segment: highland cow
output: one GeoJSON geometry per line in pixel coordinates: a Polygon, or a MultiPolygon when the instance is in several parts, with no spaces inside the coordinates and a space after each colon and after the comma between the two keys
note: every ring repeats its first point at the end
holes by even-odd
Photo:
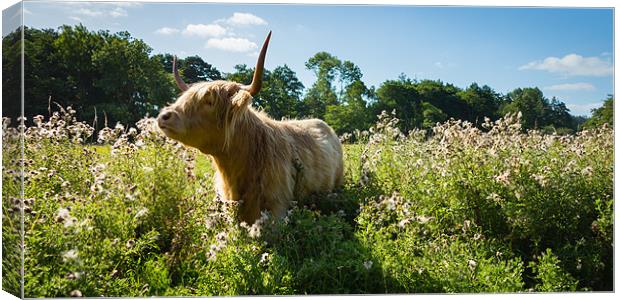
{"type": "Polygon", "coordinates": [[[265,55],[271,35],[270,31],[261,49],[251,85],[227,81],[200,82],[188,86],[181,78],[176,67],[176,58],[173,62],[173,71],[176,82],[183,93],[173,104],[163,109],[157,119],[158,125],[167,136],[189,146],[193,147],[210,156],[216,170],[215,185],[219,196],[229,201],[240,201],[238,214],[239,220],[251,224],[260,217],[261,211],[266,210],[276,217],[283,216],[293,200],[304,197],[311,193],[329,191],[343,184],[343,156],[341,143],[333,130],[324,121],[317,119],[275,121],[264,112],[255,109],[251,106],[253,98],[261,89],[265,55]]]}

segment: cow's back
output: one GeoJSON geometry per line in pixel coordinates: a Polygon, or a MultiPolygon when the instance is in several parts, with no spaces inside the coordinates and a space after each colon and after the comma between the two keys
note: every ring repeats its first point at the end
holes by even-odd
{"type": "Polygon", "coordinates": [[[344,173],[342,146],[338,137],[335,133],[332,128],[323,121],[318,119],[308,119],[306,120],[292,120],[283,122],[288,129],[290,137],[293,153],[298,156],[299,162],[295,170],[298,174],[297,185],[296,189],[303,195],[314,192],[325,192],[330,191],[343,184],[343,171],[344,173]]]}

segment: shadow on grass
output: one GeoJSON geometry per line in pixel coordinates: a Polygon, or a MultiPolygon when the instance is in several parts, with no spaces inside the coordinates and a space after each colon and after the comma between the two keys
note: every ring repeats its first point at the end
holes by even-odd
{"type": "MultiPolygon", "coordinates": [[[[285,220],[277,222],[262,237],[275,254],[286,262],[282,264],[293,277],[295,294],[371,294],[402,293],[417,291],[416,287],[407,286],[386,274],[380,260],[373,254],[372,245],[367,244],[356,230],[357,225],[356,220],[362,204],[373,195],[377,195],[381,192],[371,188],[364,188],[348,185],[336,193],[314,195],[299,202],[297,206],[285,220]]],[[[415,281],[424,282],[426,287],[433,286],[440,290],[440,283],[432,283],[436,280],[427,274],[415,274],[421,278],[415,281]]]]}

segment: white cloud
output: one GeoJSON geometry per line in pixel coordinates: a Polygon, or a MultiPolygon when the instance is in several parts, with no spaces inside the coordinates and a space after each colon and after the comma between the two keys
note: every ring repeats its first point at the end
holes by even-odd
{"type": "Polygon", "coordinates": [[[138,2],[116,2],[112,3],[109,4],[111,4],[120,7],[141,7],[142,5],[142,3],[138,2]]]}
{"type": "Polygon", "coordinates": [[[110,16],[115,17],[113,18],[120,17],[126,17],[128,14],[126,10],[120,7],[116,7],[115,9],[110,12],[110,16]]]}
{"type": "Polygon", "coordinates": [[[188,36],[211,37],[218,37],[226,34],[226,29],[218,24],[190,24],[183,30],[183,34],[188,36]]]}
{"type": "Polygon", "coordinates": [[[586,57],[576,54],[568,54],[562,58],[552,57],[548,57],[541,61],[534,61],[520,67],[519,70],[528,70],[530,69],[547,71],[553,73],[558,73],[571,76],[608,76],[613,74],[613,67],[610,61],[602,60],[598,57],[586,57]]]}
{"type": "Polygon", "coordinates": [[[444,65],[440,62],[435,62],[434,65],[438,68],[443,69],[444,67],[444,65]]]}
{"type": "Polygon", "coordinates": [[[579,83],[570,83],[560,84],[549,86],[544,88],[545,90],[554,91],[580,91],[578,90],[592,91],[596,89],[595,86],[589,83],[581,82],[577,82],[579,83]]]}
{"type": "Polygon", "coordinates": [[[98,6],[96,7],[91,5],[90,8],[82,7],[73,11],[76,13],[83,16],[94,17],[110,17],[114,18],[123,17],[127,17],[128,13],[126,9],[120,7],[116,7],[112,8],[111,6],[98,6]]]}
{"type": "Polygon", "coordinates": [[[175,28],[165,27],[163,27],[158,29],[154,32],[157,34],[166,35],[170,35],[175,34],[180,32],[180,30],[175,28]]]}
{"type": "Polygon", "coordinates": [[[244,38],[233,38],[229,37],[220,39],[214,38],[209,39],[206,44],[206,48],[213,48],[222,50],[226,51],[237,52],[248,52],[253,50],[257,48],[256,44],[244,38]]]}
{"type": "Polygon", "coordinates": [[[78,22],[82,22],[84,21],[80,18],[76,16],[71,16],[68,18],[76,21],[78,22]]]}
{"type": "Polygon", "coordinates": [[[267,25],[267,22],[263,19],[255,15],[249,13],[245,13],[235,12],[231,17],[227,19],[227,22],[232,25],[267,25]]]}
{"type": "Polygon", "coordinates": [[[92,17],[95,17],[103,15],[103,12],[98,10],[93,10],[86,8],[81,8],[77,10],[76,13],[92,17]]]}

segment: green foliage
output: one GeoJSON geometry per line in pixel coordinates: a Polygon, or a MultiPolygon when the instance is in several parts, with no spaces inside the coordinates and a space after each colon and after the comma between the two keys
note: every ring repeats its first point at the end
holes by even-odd
{"type": "MultiPolygon", "coordinates": [[[[216,68],[204,61],[201,57],[195,55],[186,57],[185,59],[177,58],[177,67],[181,76],[187,84],[204,81],[219,80],[223,79],[222,75],[216,68]]],[[[158,54],[153,56],[153,58],[160,62],[163,66],[165,72],[171,75],[172,69],[173,55],[165,53],[167,54],[158,54]]]]}
{"type": "MultiPolygon", "coordinates": [[[[298,117],[302,104],[300,98],[304,87],[295,74],[287,65],[277,67],[272,71],[268,70],[264,70],[263,79],[263,84],[260,92],[255,96],[253,106],[263,108],[272,118],[278,119],[298,117]]],[[[245,65],[235,65],[235,72],[226,75],[227,80],[248,84],[252,81],[254,69],[250,69],[245,65]]]]}
{"type": "Polygon", "coordinates": [[[2,289],[17,297],[21,297],[21,276],[20,271],[22,266],[21,251],[20,247],[21,241],[21,223],[23,219],[20,212],[23,205],[19,199],[22,199],[21,190],[22,174],[21,176],[20,167],[23,162],[21,158],[21,150],[23,143],[20,142],[18,132],[15,128],[10,128],[7,121],[3,119],[2,162],[2,238],[2,289]]]}
{"type": "Polygon", "coordinates": [[[542,129],[549,133],[558,132],[561,134],[570,133],[577,129],[577,122],[570,114],[564,103],[561,102],[554,97],[550,101],[544,97],[542,91],[537,88],[518,88],[507,94],[507,101],[500,110],[502,114],[522,112],[522,117],[523,127],[527,129],[542,129]]]}
{"type": "Polygon", "coordinates": [[[372,105],[372,109],[375,114],[378,114],[382,111],[396,111],[396,117],[400,120],[399,127],[403,132],[407,132],[412,129],[421,127],[423,120],[423,113],[421,105],[420,95],[413,82],[407,78],[402,78],[398,80],[389,80],[385,82],[378,88],[376,93],[377,97],[377,101],[372,105]]]}
{"type": "MultiPolygon", "coordinates": [[[[340,135],[368,129],[382,111],[397,111],[401,131],[406,133],[417,128],[429,128],[448,119],[464,120],[480,126],[486,118],[496,120],[508,113],[522,112],[522,129],[537,129],[549,133],[566,134],[576,132],[585,121],[584,117],[571,116],[566,105],[556,98],[547,99],[538,88],[518,88],[505,95],[501,95],[488,86],[473,83],[465,89],[437,80],[412,80],[403,75],[396,80],[385,80],[378,88],[366,86],[362,80],[363,72],[356,64],[323,51],[309,58],[304,66],[316,75],[316,80],[306,91],[293,70],[286,65],[265,71],[262,91],[254,98],[254,106],[264,109],[274,119],[315,117],[326,120],[340,135]]],[[[128,32],[110,33],[106,31],[91,32],[82,25],[61,27],[57,30],[28,28],[24,31],[25,57],[25,111],[28,116],[48,115],[53,101],[72,106],[77,110],[80,119],[91,120],[97,129],[117,122],[134,123],[146,114],[156,115],[162,107],[180,93],[172,77],[172,54],[151,54],[151,48],[141,40],[133,38],[128,32]]],[[[21,31],[16,31],[3,38],[3,87],[3,108],[5,115],[14,119],[19,115],[21,60],[21,31]]],[[[254,69],[239,64],[232,73],[224,74],[195,54],[178,60],[178,67],[181,75],[187,83],[224,79],[246,84],[251,82],[254,69]]],[[[593,118],[582,127],[591,128],[613,122],[611,95],[604,107],[593,112],[593,118]]]]}
{"type": "Polygon", "coordinates": [[[492,90],[489,86],[485,85],[481,88],[478,84],[474,83],[464,90],[458,92],[458,96],[467,104],[468,108],[467,120],[478,123],[479,124],[483,122],[485,117],[493,119],[500,117],[498,114],[498,110],[501,103],[499,94],[492,90]]]}
{"type": "MultiPolygon", "coordinates": [[[[92,32],[82,25],[72,27],[64,25],[57,30],[26,28],[24,32],[25,109],[27,116],[42,115],[50,115],[50,101],[58,102],[63,105],[72,105],[78,112],[80,119],[87,120],[95,120],[95,107],[101,120],[105,110],[111,124],[117,121],[128,122],[135,122],[147,113],[151,115],[156,114],[162,106],[174,98],[175,92],[172,79],[164,72],[161,62],[157,59],[149,56],[151,48],[141,40],[132,38],[128,32],[120,32],[112,34],[107,31],[92,32]]],[[[19,39],[20,32],[16,31],[3,38],[3,83],[12,86],[19,82],[19,39]]],[[[19,89],[9,89],[3,96],[13,99],[19,99],[19,89]]],[[[13,109],[8,109],[4,116],[16,118],[20,111],[13,109]]]]}
{"type": "Polygon", "coordinates": [[[423,120],[422,127],[425,128],[431,128],[437,124],[437,123],[441,123],[447,120],[447,115],[442,111],[438,108],[427,102],[422,103],[423,116],[423,120]]]}
{"type": "Polygon", "coordinates": [[[604,125],[602,124],[607,124],[613,127],[614,111],[614,102],[613,95],[608,95],[607,99],[604,102],[602,107],[598,108],[592,110],[592,114],[591,118],[586,121],[583,125],[583,128],[594,128],[604,125]]]}
{"type": "Polygon", "coordinates": [[[542,292],[576,291],[578,283],[571,275],[564,271],[560,265],[560,261],[557,256],[554,255],[551,249],[546,249],[546,252],[541,255],[537,262],[532,261],[529,265],[530,267],[536,275],[536,280],[540,282],[535,286],[535,290],[542,292]]]}
{"type": "MultiPolygon", "coordinates": [[[[523,132],[517,116],[482,123],[483,131],[471,123],[452,120],[432,127],[429,132],[413,129],[408,136],[402,134],[396,114],[382,113],[368,132],[356,132],[356,143],[345,146],[346,183],[339,191],[298,199],[282,220],[265,214],[253,225],[235,223],[236,204],[218,199],[212,186],[213,172],[205,156],[162,136],[152,119],[143,119],[132,129],[119,125],[96,132],[90,125],[76,121],[77,112],[69,107],[45,119],[39,115],[26,125],[24,155],[25,297],[66,297],[79,291],[83,296],[175,296],[399,293],[454,293],[599,290],[613,289],[613,129],[604,127],[567,136],[545,135],[538,131],[523,132]],[[85,144],[96,139],[101,145],[85,144]]],[[[3,269],[15,270],[18,255],[20,203],[15,198],[20,188],[18,133],[4,118],[3,143],[3,269]]],[[[19,276],[16,272],[4,272],[3,283],[17,293],[19,276]]]]}

